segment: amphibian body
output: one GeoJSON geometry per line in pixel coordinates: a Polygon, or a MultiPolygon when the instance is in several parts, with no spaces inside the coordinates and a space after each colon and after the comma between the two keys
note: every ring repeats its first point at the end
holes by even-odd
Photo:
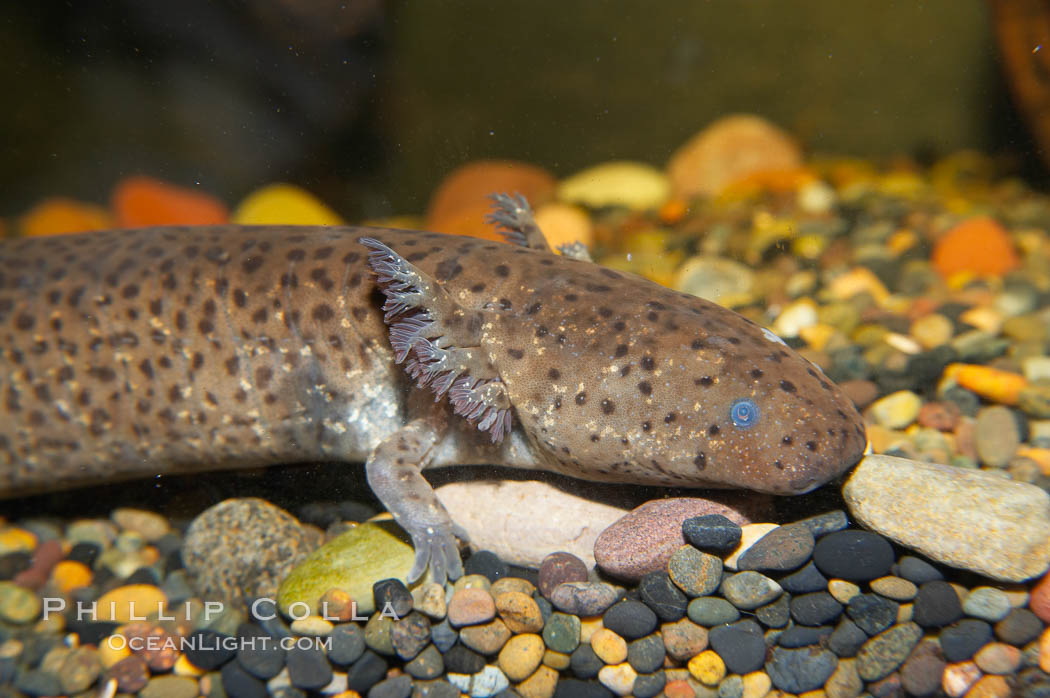
{"type": "Polygon", "coordinates": [[[220,226],[145,229],[4,241],[0,254],[0,495],[11,496],[103,480],[274,463],[365,460],[369,485],[414,541],[414,579],[430,564],[437,579],[462,573],[451,519],[420,472],[423,468],[456,464],[495,464],[554,471],[588,480],[702,487],[744,488],[783,495],[807,492],[846,470],[860,458],[866,442],[862,420],[850,402],[822,373],[768,331],[722,307],[611,269],[551,253],[522,199],[499,197],[495,219],[507,228],[508,244],[423,232],[354,227],[220,226]]]}

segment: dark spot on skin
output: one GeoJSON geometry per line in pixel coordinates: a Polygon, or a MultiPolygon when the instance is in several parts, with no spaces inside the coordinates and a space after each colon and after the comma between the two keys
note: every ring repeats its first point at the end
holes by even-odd
{"type": "Polygon", "coordinates": [[[331,320],[335,315],[334,310],[327,304],[322,303],[314,307],[312,311],[312,316],[315,321],[320,322],[326,322],[331,320]]]}
{"type": "Polygon", "coordinates": [[[643,431],[648,433],[651,429],[651,422],[647,421],[644,421],[641,426],[643,431]]]}
{"type": "Polygon", "coordinates": [[[56,377],[59,382],[67,382],[73,380],[75,373],[72,366],[65,365],[58,370],[56,377]]]}
{"type": "Polygon", "coordinates": [[[709,436],[716,436],[720,431],[719,425],[712,425],[708,428],[707,432],[709,436]]]}
{"type": "Polygon", "coordinates": [[[630,374],[631,370],[631,366],[630,365],[626,365],[620,369],[620,376],[622,377],[626,377],[630,374]]]}
{"type": "Polygon", "coordinates": [[[198,329],[201,334],[208,334],[214,331],[214,324],[210,320],[206,319],[201,319],[198,324],[198,329]]]}
{"type": "Polygon", "coordinates": [[[243,289],[238,288],[233,291],[232,299],[236,307],[241,308],[245,308],[247,301],[247,296],[243,289]]]}
{"type": "Polygon", "coordinates": [[[163,303],[162,299],[154,299],[149,302],[149,309],[150,313],[154,316],[159,316],[163,311],[163,303]]]}
{"type": "Polygon", "coordinates": [[[703,470],[706,468],[707,460],[705,452],[699,452],[696,456],[693,461],[694,466],[699,470],[703,470]]]}
{"type": "Polygon", "coordinates": [[[793,442],[793,438],[789,435],[785,435],[787,436],[782,437],[781,442],[784,445],[790,446],[793,442]]]}
{"type": "Polygon", "coordinates": [[[99,367],[91,367],[87,373],[101,382],[110,382],[116,379],[116,373],[111,367],[105,366],[99,367]]]}
{"type": "Polygon", "coordinates": [[[647,381],[640,381],[637,386],[640,393],[646,396],[650,396],[652,393],[652,388],[651,384],[647,381]]]}
{"type": "Polygon", "coordinates": [[[553,368],[548,371],[548,378],[552,380],[558,380],[561,375],[559,369],[553,368]]]}
{"type": "Polygon", "coordinates": [[[509,299],[505,298],[500,298],[498,302],[502,311],[509,311],[512,307],[512,303],[509,299]]]}
{"type": "Polygon", "coordinates": [[[364,307],[360,306],[356,306],[351,310],[351,314],[355,320],[361,321],[365,320],[368,314],[368,310],[364,307]]]}
{"type": "Polygon", "coordinates": [[[265,388],[273,377],[273,372],[272,367],[264,366],[256,369],[255,374],[255,378],[257,386],[265,388]]]}
{"type": "Polygon", "coordinates": [[[252,314],[251,318],[254,323],[258,324],[262,324],[266,322],[268,317],[268,310],[264,307],[260,307],[252,314]]]}
{"type": "Polygon", "coordinates": [[[540,311],[543,305],[538,301],[526,306],[525,313],[528,315],[532,315],[540,311]]]}
{"type": "Polygon", "coordinates": [[[348,288],[355,288],[361,283],[362,279],[362,275],[358,273],[354,273],[348,280],[347,285],[348,288]]]}
{"type": "Polygon", "coordinates": [[[779,470],[783,470],[784,466],[781,460],[777,459],[775,460],[774,461],[774,466],[779,470]]]}
{"type": "Polygon", "coordinates": [[[564,297],[565,301],[570,302],[575,302],[579,299],[577,294],[569,293],[571,294],[566,294],[564,297]]]}
{"type": "Polygon", "coordinates": [[[622,320],[614,323],[613,327],[617,332],[623,331],[626,327],[626,323],[622,320]]]}
{"type": "Polygon", "coordinates": [[[606,319],[612,316],[613,312],[610,308],[605,307],[601,307],[598,312],[601,317],[606,319]]]}
{"type": "Polygon", "coordinates": [[[180,401],[183,397],[182,392],[178,384],[173,384],[170,388],[168,394],[169,402],[173,402],[172,403],[180,401]]]}
{"type": "Polygon", "coordinates": [[[192,358],[191,368],[195,371],[200,370],[204,363],[204,358],[203,354],[199,352],[195,352],[192,358]]]}
{"type": "Polygon", "coordinates": [[[50,390],[46,384],[39,384],[34,388],[34,393],[39,400],[46,402],[50,402],[51,398],[50,390]]]}
{"type": "Polygon", "coordinates": [[[510,267],[504,264],[500,264],[495,267],[494,271],[496,275],[505,278],[509,276],[510,272],[510,267]]]}
{"type": "Polygon", "coordinates": [[[129,284],[123,288],[121,294],[123,298],[127,299],[131,299],[136,297],[139,295],[140,289],[138,285],[134,284],[129,284]]]}
{"type": "MultiPolygon", "coordinates": [[[[361,257],[360,253],[354,252],[350,252],[343,257],[342,260],[343,263],[348,265],[353,264],[359,261],[361,257]]],[[[413,245],[415,241],[411,241],[413,245]]]]}
{"type": "Polygon", "coordinates": [[[764,373],[761,369],[755,368],[750,371],[751,378],[757,379],[761,378],[764,374],[764,373]]]}
{"type": "Polygon", "coordinates": [[[621,358],[628,353],[628,346],[625,344],[621,344],[616,347],[614,354],[614,358],[621,358]]]}
{"type": "Polygon", "coordinates": [[[286,255],[286,259],[289,261],[300,261],[304,259],[306,255],[304,250],[296,248],[289,251],[286,255]]]}
{"type": "Polygon", "coordinates": [[[647,371],[653,371],[655,366],[654,361],[651,356],[644,356],[641,360],[640,364],[643,369],[647,371]]]}
{"type": "Polygon", "coordinates": [[[154,371],[150,360],[151,359],[147,358],[139,363],[138,367],[143,376],[150,380],[154,379],[154,371]]]}
{"type": "Polygon", "coordinates": [[[713,379],[709,376],[704,376],[694,380],[695,384],[705,387],[710,387],[714,383],[713,379]]]}
{"type": "Polygon", "coordinates": [[[691,349],[696,350],[703,348],[705,342],[701,339],[694,339],[691,344],[691,349]]]}
{"type": "Polygon", "coordinates": [[[208,299],[203,306],[203,311],[205,315],[211,316],[215,314],[217,308],[214,299],[208,299]]]}
{"type": "Polygon", "coordinates": [[[31,315],[24,313],[17,315],[15,322],[16,330],[25,331],[31,330],[35,324],[35,318],[31,315]]]}
{"type": "Polygon", "coordinates": [[[576,404],[581,406],[586,403],[586,392],[580,392],[575,396],[575,400],[576,404]]]}
{"type": "Polygon", "coordinates": [[[541,338],[546,336],[550,333],[547,327],[541,325],[537,328],[535,333],[536,337],[541,338]]]}
{"type": "Polygon", "coordinates": [[[508,348],[507,351],[508,355],[515,359],[523,359],[524,353],[522,350],[513,348],[508,348]]]}
{"type": "Polygon", "coordinates": [[[731,336],[727,338],[727,340],[731,345],[738,345],[742,342],[741,341],[738,337],[732,336],[731,336]]]}
{"type": "Polygon", "coordinates": [[[554,400],[553,405],[555,409],[560,409],[562,405],[561,397],[557,396],[554,400]]]}
{"type": "Polygon", "coordinates": [[[676,419],[677,415],[673,412],[666,415],[664,419],[665,424],[669,424],[673,423],[676,419]]]}
{"type": "Polygon", "coordinates": [[[243,403],[247,401],[247,393],[242,389],[238,389],[234,394],[235,401],[239,403],[243,403]]]}
{"type": "Polygon", "coordinates": [[[185,331],[187,323],[187,317],[185,312],[180,310],[176,312],[175,319],[175,323],[176,329],[180,331],[180,332],[185,331]]]}
{"type": "Polygon", "coordinates": [[[224,365],[228,374],[232,376],[238,375],[239,367],[239,357],[233,356],[225,361],[224,365]]]}
{"type": "Polygon", "coordinates": [[[795,393],[796,389],[795,385],[789,381],[785,380],[780,380],[780,386],[782,390],[788,393],[795,393]]]}
{"type": "Polygon", "coordinates": [[[817,450],[817,446],[815,442],[813,441],[806,441],[805,446],[808,450],[812,452],[817,450]]]}
{"type": "Polygon", "coordinates": [[[333,247],[329,246],[326,246],[319,248],[314,251],[314,260],[320,260],[327,259],[331,255],[333,251],[333,247]]]}
{"type": "Polygon", "coordinates": [[[615,406],[612,401],[608,399],[604,399],[601,405],[603,414],[608,415],[613,414],[615,410],[615,406]]]}
{"type": "Polygon", "coordinates": [[[652,322],[657,322],[659,318],[659,314],[654,311],[650,311],[647,315],[647,319],[652,322]]]}
{"type": "Polygon", "coordinates": [[[478,282],[471,286],[470,288],[470,292],[479,293],[485,290],[485,283],[478,282]]]}

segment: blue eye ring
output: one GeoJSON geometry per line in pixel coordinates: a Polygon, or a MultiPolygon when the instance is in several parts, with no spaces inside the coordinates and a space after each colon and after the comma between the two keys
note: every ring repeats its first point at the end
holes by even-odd
{"type": "Polygon", "coordinates": [[[743,398],[735,401],[730,405],[729,416],[734,426],[743,429],[747,429],[753,426],[759,421],[760,415],[760,411],[756,403],[752,400],[748,398],[743,398]]]}

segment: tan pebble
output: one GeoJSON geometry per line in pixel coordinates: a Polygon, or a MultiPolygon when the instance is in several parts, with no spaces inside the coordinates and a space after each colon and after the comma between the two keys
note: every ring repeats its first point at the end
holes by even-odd
{"type": "Polygon", "coordinates": [[[535,592],[536,588],[532,583],[525,579],[517,577],[504,577],[493,582],[489,590],[491,594],[495,597],[503,593],[514,591],[530,596],[535,592]]]}
{"type": "Polygon", "coordinates": [[[852,658],[846,659],[839,659],[837,667],[825,684],[825,689],[829,698],[855,698],[863,692],[864,684],[858,673],[856,666],[856,660],[852,658]]]}
{"type": "Polygon", "coordinates": [[[909,332],[911,336],[917,340],[922,347],[928,350],[947,343],[953,337],[954,327],[950,319],[938,313],[933,313],[917,319],[912,323],[909,332]]]}
{"type": "Polygon", "coordinates": [[[499,652],[497,661],[500,668],[512,683],[522,681],[533,673],[540,665],[542,661],[545,647],[542,638],[534,633],[525,633],[510,638],[499,652]]]}
{"type": "Polygon", "coordinates": [[[921,397],[912,391],[901,390],[879,399],[868,408],[867,413],[877,424],[890,429],[902,429],[913,423],[918,416],[922,403],[921,397]]]}
{"type": "Polygon", "coordinates": [[[598,679],[600,683],[617,695],[622,696],[630,695],[633,689],[634,683],[637,678],[638,674],[628,662],[623,663],[611,666],[608,665],[603,667],[599,670],[598,679]]]}
{"type": "Polygon", "coordinates": [[[914,598],[917,593],[917,588],[915,584],[905,579],[891,575],[870,581],[870,587],[872,591],[886,598],[898,601],[908,601],[914,598]]]}
{"type": "Polygon", "coordinates": [[[768,694],[772,687],[772,682],[770,677],[764,671],[756,671],[742,676],[743,688],[742,698],[762,698],[768,694]]]}
{"type": "Polygon", "coordinates": [[[14,659],[20,656],[24,649],[24,644],[22,641],[15,638],[11,638],[0,644],[0,659],[14,659]]]}
{"type": "Polygon", "coordinates": [[[24,625],[30,623],[38,618],[42,609],[42,602],[35,592],[20,586],[10,581],[0,581],[0,619],[16,625],[24,625]]]}
{"type": "Polygon", "coordinates": [[[558,671],[568,669],[571,663],[571,655],[569,654],[546,649],[543,657],[542,664],[558,671]]]}
{"type": "Polygon", "coordinates": [[[170,525],[166,518],[154,512],[132,508],[117,508],[110,514],[111,518],[121,529],[134,532],[142,536],[146,541],[155,542],[170,531],[170,525]]]}
{"type": "Polygon", "coordinates": [[[696,692],[686,679],[669,679],[665,685],[663,695],[667,698],[696,698],[696,692]]]}
{"type": "Polygon", "coordinates": [[[98,620],[125,623],[135,620],[157,615],[165,610],[167,601],[166,596],[162,590],[156,586],[145,584],[132,584],[118,587],[107,592],[100,597],[97,602],[98,620]]]}
{"type": "Polygon", "coordinates": [[[779,524],[769,523],[755,523],[741,526],[741,539],[740,543],[734,551],[724,559],[724,568],[734,571],[737,571],[737,562],[740,556],[756,542],[771,531],[779,527],[779,524]]]}
{"type": "Polygon", "coordinates": [[[1011,645],[1000,642],[991,642],[980,649],[975,655],[973,659],[979,668],[986,673],[993,674],[1011,674],[1021,665],[1022,653],[1020,649],[1011,645]]]}
{"type": "Polygon", "coordinates": [[[494,618],[496,611],[494,600],[486,588],[468,587],[454,592],[448,605],[447,615],[450,623],[455,627],[470,625],[487,622],[494,618]]]}
{"type": "Polygon", "coordinates": [[[349,593],[342,589],[334,588],[328,590],[322,594],[318,602],[318,609],[322,618],[332,622],[348,622],[356,615],[356,605],[349,593]]]}
{"type": "Polygon", "coordinates": [[[897,623],[904,623],[912,620],[914,607],[914,604],[910,603],[902,603],[898,606],[897,615],[897,623]]]}
{"type": "Polygon", "coordinates": [[[1046,628],[1041,634],[1039,640],[1039,668],[1045,672],[1050,673],[1050,628],[1046,628]]]}
{"type": "Polygon", "coordinates": [[[840,603],[844,604],[848,604],[851,599],[861,593],[860,586],[848,581],[839,579],[831,579],[828,584],[828,590],[832,597],[840,603]]]}
{"type": "Polygon", "coordinates": [[[590,639],[590,645],[595,654],[606,664],[619,664],[627,659],[627,644],[624,638],[610,630],[603,628],[594,633],[590,639]]]}
{"type": "Polygon", "coordinates": [[[318,637],[326,637],[330,635],[334,629],[333,623],[320,616],[312,615],[299,619],[293,620],[289,627],[293,633],[305,636],[318,637]]]}
{"type": "Polygon", "coordinates": [[[952,698],[958,698],[965,695],[969,688],[983,675],[976,664],[971,661],[946,665],[942,678],[942,688],[946,694],[952,698]]]}
{"type": "Polygon", "coordinates": [[[633,161],[611,161],[592,166],[569,176],[560,182],[557,189],[557,198],[564,202],[578,204],[592,208],[613,207],[622,207],[632,210],[642,211],[660,206],[669,197],[669,182],[663,173],[647,164],[633,161]]]}
{"type": "Polygon", "coordinates": [[[180,676],[195,677],[199,677],[204,675],[205,671],[197,667],[189,661],[185,654],[181,654],[178,658],[173,668],[173,674],[180,676]]]}
{"type": "Polygon", "coordinates": [[[1010,686],[1002,676],[992,675],[988,675],[983,677],[976,682],[965,695],[968,698],[1009,698],[1011,694],[1010,686]]]}
{"type": "Polygon", "coordinates": [[[492,582],[484,575],[476,574],[461,576],[453,585],[453,593],[468,589],[483,589],[490,592],[492,582]]]}
{"type": "Polygon", "coordinates": [[[680,662],[685,661],[706,649],[708,645],[708,630],[687,618],[683,618],[672,623],[664,623],[661,627],[661,633],[668,656],[680,662]]]}
{"type": "Polygon", "coordinates": [[[539,666],[534,673],[515,687],[515,693],[523,698],[551,698],[556,688],[559,676],[558,672],[547,666],[539,666]]]}
{"type": "Polygon", "coordinates": [[[589,643],[594,633],[604,627],[601,616],[593,616],[580,618],[580,643],[589,643]]]}
{"type": "Polygon", "coordinates": [[[512,633],[520,633],[539,632],[543,626],[542,614],[538,605],[531,596],[519,591],[506,591],[497,595],[494,599],[496,611],[512,633]]]}
{"type": "Polygon", "coordinates": [[[1022,586],[1018,586],[1013,588],[1007,587],[1003,588],[1002,590],[1009,600],[1011,608],[1020,608],[1029,604],[1029,590],[1022,586]]]}
{"type": "Polygon", "coordinates": [[[150,679],[149,683],[139,694],[139,698],[193,698],[198,695],[198,683],[193,678],[167,675],[169,676],[156,676],[150,679]]]}
{"type": "Polygon", "coordinates": [[[705,685],[715,686],[726,676],[726,666],[720,656],[713,650],[708,649],[702,652],[688,661],[688,669],[693,678],[705,685]]]}
{"type": "Polygon", "coordinates": [[[511,633],[505,624],[500,619],[495,619],[487,623],[463,627],[460,631],[460,641],[469,648],[486,655],[492,655],[499,651],[511,637],[511,633]]]}

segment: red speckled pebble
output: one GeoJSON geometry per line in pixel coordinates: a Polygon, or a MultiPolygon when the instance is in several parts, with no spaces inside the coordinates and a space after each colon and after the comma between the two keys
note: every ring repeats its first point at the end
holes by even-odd
{"type": "Polygon", "coordinates": [[[13,581],[20,586],[34,590],[42,587],[49,577],[52,569],[64,556],[61,544],[54,539],[43,543],[34,551],[30,567],[17,575],[13,581]]]}

